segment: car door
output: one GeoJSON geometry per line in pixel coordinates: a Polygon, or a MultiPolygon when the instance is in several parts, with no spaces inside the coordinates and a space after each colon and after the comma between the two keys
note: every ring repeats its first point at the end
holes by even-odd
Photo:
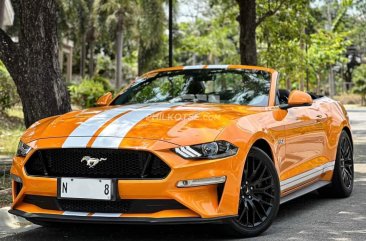
{"type": "Polygon", "coordinates": [[[324,127],[327,117],[319,108],[317,104],[314,103],[310,106],[294,107],[287,109],[287,114],[284,120],[285,124],[285,157],[280,166],[281,172],[280,176],[281,182],[281,190],[291,189],[301,184],[312,181],[317,175],[316,168],[327,162],[324,154],[325,150],[326,133],[324,127]]]}

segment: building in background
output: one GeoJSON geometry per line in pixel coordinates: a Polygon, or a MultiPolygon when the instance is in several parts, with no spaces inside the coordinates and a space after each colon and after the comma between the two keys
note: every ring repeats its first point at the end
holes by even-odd
{"type": "Polygon", "coordinates": [[[3,28],[1,29],[6,30],[6,28],[13,25],[14,19],[14,10],[13,8],[10,0],[0,0],[0,28],[3,28]]]}
{"type": "MultiPolygon", "coordinates": [[[[60,60],[59,58],[61,70],[62,72],[64,65],[65,62],[64,55],[66,55],[66,79],[67,81],[71,81],[72,77],[72,65],[73,41],[63,40],[59,47],[60,49],[59,54],[60,60]]],[[[8,27],[12,26],[14,22],[14,10],[10,0],[0,0],[0,28],[6,31],[8,27]]],[[[18,37],[14,36],[12,38],[14,42],[18,42],[18,37]]]]}

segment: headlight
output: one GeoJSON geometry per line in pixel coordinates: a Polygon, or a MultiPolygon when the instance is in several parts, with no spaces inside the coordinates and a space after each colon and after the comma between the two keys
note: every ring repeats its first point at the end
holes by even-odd
{"type": "Polygon", "coordinates": [[[18,156],[24,157],[30,152],[32,148],[21,141],[20,141],[18,145],[18,148],[16,154],[18,156]]]}
{"type": "Polygon", "coordinates": [[[238,148],[232,144],[226,141],[214,141],[216,142],[205,143],[196,145],[186,146],[185,146],[174,148],[174,152],[181,156],[182,157],[188,159],[214,159],[221,158],[234,155],[237,153],[238,148]]]}

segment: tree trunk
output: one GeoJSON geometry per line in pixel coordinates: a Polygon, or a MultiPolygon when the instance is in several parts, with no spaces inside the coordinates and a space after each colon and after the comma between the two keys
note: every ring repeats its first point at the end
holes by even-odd
{"type": "Polygon", "coordinates": [[[257,61],[256,38],[256,25],[257,27],[256,18],[256,0],[236,0],[239,5],[239,15],[238,19],[240,27],[240,52],[241,64],[250,65],[257,65],[257,61]]]}
{"type": "Polygon", "coordinates": [[[320,91],[321,81],[321,77],[317,72],[316,75],[317,83],[316,94],[321,94],[320,91]]]}
{"type": "Polygon", "coordinates": [[[143,40],[142,42],[141,36],[139,41],[138,56],[138,74],[139,76],[143,74],[145,70],[146,62],[146,58],[144,57],[145,49],[143,45],[143,40]]]}
{"type": "Polygon", "coordinates": [[[89,76],[91,79],[94,74],[94,41],[90,41],[89,44],[89,52],[90,56],[89,61],[89,76]]]}
{"type": "Polygon", "coordinates": [[[291,81],[287,76],[286,81],[286,86],[287,90],[290,90],[291,92],[292,88],[291,81]]]}
{"type": "Polygon", "coordinates": [[[71,110],[68,92],[65,83],[62,81],[60,67],[58,60],[57,16],[57,8],[55,0],[45,0],[39,1],[27,0],[19,1],[19,18],[20,24],[19,43],[15,44],[11,39],[4,31],[0,30],[0,58],[4,63],[8,70],[16,85],[23,107],[25,125],[28,127],[33,123],[43,118],[65,113],[71,110]]]}
{"type": "Polygon", "coordinates": [[[116,35],[116,46],[117,50],[116,61],[116,90],[118,91],[122,82],[122,66],[123,48],[123,34],[122,30],[119,30],[116,35]]]}
{"type": "Polygon", "coordinates": [[[346,91],[348,92],[350,90],[352,81],[352,70],[348,65],[346,71],[344,75],[346,86],[346,91]]]}
{"type": "Polygon", "coordinates": [[[86,37],[85,32],[82,36],[81,46],[80,63],[80,74],[83,79],[85,77],[86,55],[87,54],[86,51],[86,37]]]}

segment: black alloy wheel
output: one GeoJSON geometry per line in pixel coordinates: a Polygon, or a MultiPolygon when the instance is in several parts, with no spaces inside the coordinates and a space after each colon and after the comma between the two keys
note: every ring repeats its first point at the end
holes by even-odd
{"type": "Polygon", "coordinates": [[[341,171],[342,180],[344,185],[346,189],[352,189],[353,185],[354,174],[353,157],[353,150],[352,145],[348,137],[349,136],[345,136],[341,139],[340,148],[340,152],[339,167],[341,171]]]}
{"type": "Polygon", "coordinates": [[[348,197],[351,195],[353,189],[354,179],[354,172],[353,151],[353,147],[352,142],[347,132],[343,130],[340,136],[338,144],[337,152],[333,174],[331,184],[320,189],[318,191],[322,196],[331,197],[343,198],[348,197]]]}
{"type": "Polygon", "coordinates": [[[257,236],[268,228],[276,217],[278,211],[280,200],[280,188],[278,175],[272,160],[268,155],[259,148],[253,147],[250,151],[246,160],[240,190],[239,204],[238,217],[230,221],[229,229],[230,233],[236,236],[247,237],[257,236]]]}

